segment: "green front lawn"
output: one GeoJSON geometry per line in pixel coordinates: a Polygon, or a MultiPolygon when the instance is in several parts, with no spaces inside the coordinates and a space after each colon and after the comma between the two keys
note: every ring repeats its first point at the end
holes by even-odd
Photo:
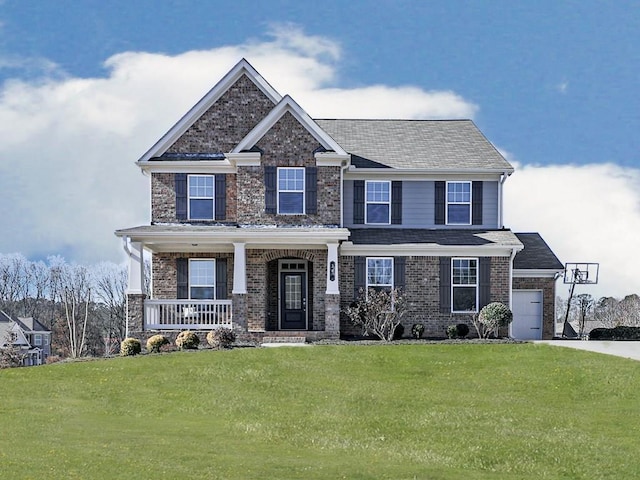
{"type": "Polygon", "coordinates": [[[187,352],[61,364],[0,371],[0,477],[13,479],[218,478],[258,479],[371,478],[405,479],[634,479],[640,469],[640,362],[544,345],[522,344],[492,345],[424,345],[337,346],[187,352]]]}

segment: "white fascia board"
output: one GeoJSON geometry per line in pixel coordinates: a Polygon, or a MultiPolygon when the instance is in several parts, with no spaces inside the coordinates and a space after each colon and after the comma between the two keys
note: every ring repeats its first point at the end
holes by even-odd
{"type": "Polygon", "coordinates": [[[282,98],[280,94],[251,66],[247,60],[243,58],[199,101],[159,140],[140,158],[138,162],[145,162],[154,157],[160,156],[192,125],[244,74],[276,105],[282,98]]]}
{"type": "Polygon", "coordinates": [[[441,256],[464,257],[484,257],[488,256],[499,257],[510,257],[513,250],[513,246],[445,246],[430,244],[405,244],[383,245],[367,245],[365,244],[355,245],[351,242],[343,242],[340,247],[340,255],[345,256],[441,256]]]}
{"type": "Polygon", "coordinates": [[[230,153],[238,153],[251,148],[281,119],[284,114],[288,112],[292,114],[307,130],[325,149],[330,150],[342,155],[348,154],[323,130],[319,126],[289,95],[286,95],[245,137],[230,153]]]}
{"type": "Polygon", "coordinates": [[[350,155],[346,154],[345,155],[339,154],[332,152],[318,152],[314,155],[316,162],[316,166],[339,166],[341,167],[346,166],[350,159],[350,155]]]}
{"type": "Polygon", "coordinates": [[[536,269],[513,269],[513,278],[553,278],[557,275],[563,272],[563,270],[536,269]]]}
{"type": "Polygon", "coordinates": [[[205,161],[172,161],[140,161],[136,163],[144,173],[232,173],[236,173],[236,168],[229,160],[205,161]]]}
{"type": "Polygon", "coordinates": [[[229,153],[225,155],[225,156],[231,164],[237,167],[240,166],[261,166],[261,152],[243,152],[241,153],[229,153]]]}
{"type": "Polygon", "coordinates": [[[443,181],[447,180],[486,181],[500,181],[505,172],[502,170],[452,170],[414,169],[376,168],[357,168],[350,166],[344,173],[344,180],[356,180],[379,179],[382,177],[400,180],[420,180],[443,181]]]}
{"type": "Polygon", "coordinates": [[[130,230],[126,232],[117,231],[116,236],[128,236],[132,241],[143,243],[146,248],[152,251],[183,251],[175,248],[179,245],[205,249],[214,245],[232,250],[234,243],[245,243],[248,247],[265,248],[269,246],[276,248],[283,245],[300,245],[304,248],[309,248],[309,245],[324,245],[339,242],[347,239],[350,234],[349,230],[343,228],[317,229],[303,229],[259,228],[255,229],[241,228],[232,228],[220,230],[213,228],[201,231],[162,231],[150,232],[130,230]]]}

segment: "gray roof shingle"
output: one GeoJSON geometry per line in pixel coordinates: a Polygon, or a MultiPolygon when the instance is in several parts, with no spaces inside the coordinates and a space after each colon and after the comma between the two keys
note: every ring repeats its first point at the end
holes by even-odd
{"type": "Polygon", "coordinates": [[[523,250],[517,253],[514,259],[514,268],[519,269],[563,270],[564,266],[556,256],[541,236],[537,233],[516,233],[517,238],[521,241],[524,246],[523,250]]]}
{"type": "Polygon", "coordinates": [[[347,152],[358,157],[360,161],[376,162],[385,166],[398,169],[471,170],[487,169],[512,172],[513,168],[486,138],[471,120],[368,120],[346,119],[316,119],[317,124],[324,130],[347,152]]]}
{"type": "Polygon", "coordinates": [[[521,244],[516,236],[509,230],[486,230],[464,229],[411,229],[389,228],[369,228],[355,229],[351,228],[349,240],[354,244],[372,245],[417,244],[429,244],[445,246],[480,246],[485,245],[508,246],[520,246],[521,244]]]}

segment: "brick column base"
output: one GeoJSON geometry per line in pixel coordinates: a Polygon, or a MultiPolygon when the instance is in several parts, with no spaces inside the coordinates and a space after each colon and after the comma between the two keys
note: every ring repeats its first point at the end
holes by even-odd
{"type": "Polygon", "coordinates": [[[340,294],[326,294],[324,298],[325,308],[325,331],[339,336],[340,332],[340,294]]]}
{"type": "Polygon", "coordinates": [[[235,328],[245,333],[248,330],[247,325],[247,294],[232,294],[233,306],[233,323],[235,328]]]}
{"type": "Polygon", "coordinates": [[[144,301],[146,298],[146,294],[127,294],[127,326],[128,336],[132,336],[139,335],[144,329],[144,301]]]}

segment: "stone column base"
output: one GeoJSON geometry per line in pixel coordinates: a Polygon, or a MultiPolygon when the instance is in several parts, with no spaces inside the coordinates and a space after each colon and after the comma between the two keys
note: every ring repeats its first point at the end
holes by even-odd
{"type": "Polygon", "coordinates": [[[328,332],[339,335],[340,331],[340,294],[326,294],[324,298],[325,308],[325,331],[328,332]]]}
{"type": "Polygon", "coordinates": [[[127,294],[127,308],[126,312],[127,316],[126,318],[127,324],[127,336],[139,335],[144,329],[144,300],[148,297],[144,294],[127,294]]]}

